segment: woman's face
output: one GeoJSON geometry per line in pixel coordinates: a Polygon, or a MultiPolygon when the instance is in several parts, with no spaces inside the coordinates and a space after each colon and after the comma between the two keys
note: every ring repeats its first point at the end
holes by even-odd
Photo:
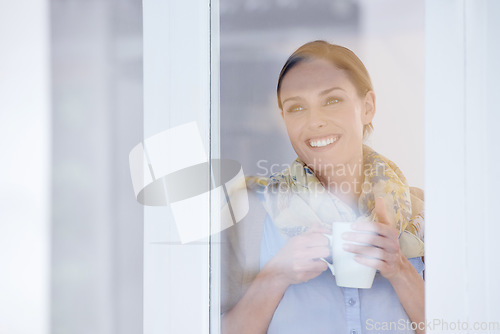
{"type": "Polygon", "coordinates": [[[373,92],[369,92],[365,97],[359,97],[356,88],[344,70],[339,69],[326,60],[317,59],[300,63],[291,69],[285,76],[282,81],[280,93],[283,109],[281,113],[284,120],[291,143],[299,158],[317,173],[325,172],[331,168],[346,167],[358,162],[362,157],[363,127],[371,122],[375,113],[375,96],[373,92]]]}

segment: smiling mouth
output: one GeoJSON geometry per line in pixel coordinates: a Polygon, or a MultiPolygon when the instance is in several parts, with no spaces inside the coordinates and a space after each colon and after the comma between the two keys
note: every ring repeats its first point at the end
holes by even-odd
{"type": "Polygon", "coordinates": [[[308,143],[311,147],[318,148],[327,146],[336,142],[339,138],[338,134],[334,136],[327,137],[320,139],[312,139],[308,141],[308,143]]]}

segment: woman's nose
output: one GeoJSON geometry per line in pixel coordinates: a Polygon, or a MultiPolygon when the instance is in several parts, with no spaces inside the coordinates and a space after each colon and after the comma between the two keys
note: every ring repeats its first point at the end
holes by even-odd
{"type": "Polygon", "coordinates": [[[324,114],[320,111],[315,110],[311,110],[309,114],[309,126],[312,128],[319,128],[327,125],[327,121],[324,114]]]}

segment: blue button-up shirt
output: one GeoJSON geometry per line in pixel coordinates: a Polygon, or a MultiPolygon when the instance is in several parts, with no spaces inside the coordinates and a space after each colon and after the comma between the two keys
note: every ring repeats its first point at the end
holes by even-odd
{"type": "MultiPolygon", "coordinates": [[[[368,289],[337,287],[334,277],[328,269],[317,277],[305,283],[297,284],[289,286],[275,312],[268,329],[268,334],[307,334],[311,333],[318,334],[344,333],[349,334],[374,333],[414,333],[409,318],[401,304],[391,284],[377,270],[372,287],[368,289]]],[[[265,222],[261,246],[260,265],[261,269],[286,243],[268,215],[265,222]]],[[[408,259],[421,275],[424,269],[424,265],[420,257],[408,259]]]]}

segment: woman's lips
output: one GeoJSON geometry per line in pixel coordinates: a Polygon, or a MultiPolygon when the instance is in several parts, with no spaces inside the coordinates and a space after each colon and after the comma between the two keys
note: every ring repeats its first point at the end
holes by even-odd
{"type": "Polygon", "coordinates": [[[317,137],[310,139],[306,140],[307,145],[311,148],[315,150],[319,150],[327,148],[333,147],[335,143],[339,140],[341,136],[339,135],[330,135],[326,136],[317,137]]]}

